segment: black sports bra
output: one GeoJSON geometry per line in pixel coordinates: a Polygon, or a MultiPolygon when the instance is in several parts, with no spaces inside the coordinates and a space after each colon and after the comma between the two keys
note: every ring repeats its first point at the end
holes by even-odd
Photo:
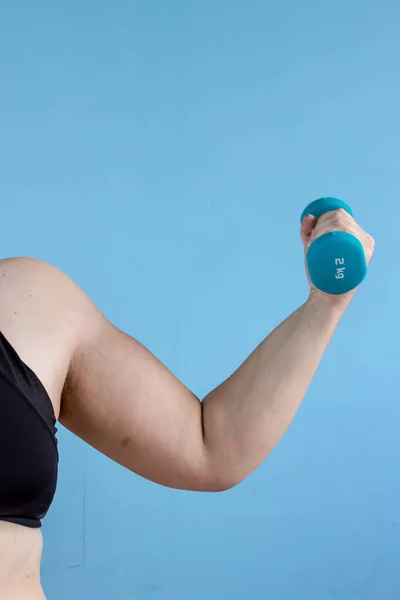
{"type": "Polygon", "coordinates": [[[54,498],[58,475],[58,452],[56,434],[56,421],[53,406],[46,390],[34,372],[21,359],[4,335],[0,331],[0,520],[11,522],[33,528],[41,527],[41,520],[46,514],[54,498]]]}

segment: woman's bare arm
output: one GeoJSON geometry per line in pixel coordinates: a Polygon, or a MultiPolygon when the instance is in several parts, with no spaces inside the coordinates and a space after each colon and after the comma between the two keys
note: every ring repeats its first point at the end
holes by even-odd
{"type": "MultiPolygon", "coordinates": [[[[349,294],[342,298],[333,298],[312,289],[309,300],[286,320],[260,345],[234,374],[200,402],[173,374],[136,340],[113,326],[88,299],[74,289],[70,302],[76,305],[75,314],[79,320],[78,335],[63,399],[60,420],[66,427],[113,460],[144,477],[165,486],[192,490],[215,491],[231,488],[249,475],[268,455],[282,437],[294,416],[312,380],[323,355],[353,295],[349,294]]],[[[349,226],[348,216],[330,214],[318,221],[318,234],[322,235],[335,219],[336,228],[356,227],[353,220],[349,226]]],[[[306,220],[301,231],[305,247],[311,242],[315,223],[306,220]]],[[[359,228],[357,234],[363,239],[369,262],[373,253],[373,240],[359,228]]]]}
{"type": "Polygon", "coordinates": [[[147,350],[133,338],[117,329],[100,314],[86,315],[86,326],[72,363],[59,419],[66,427],[113,460],[146,478],[166,486],[192,490],[215,491],[227,489],[242,481],[263,461],[281,438],[296,413],[342,314],[328,307],[324,309],[310,300],[276,329],[229,379],[208,395],[202,403],[147,350]]]}

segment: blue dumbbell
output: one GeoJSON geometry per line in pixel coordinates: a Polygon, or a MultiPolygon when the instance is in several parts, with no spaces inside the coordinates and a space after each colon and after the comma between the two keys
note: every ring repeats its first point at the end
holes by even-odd
{"type": "MultiPolygon", "coordinates": [[[[367,275],[367,264],[363,245],[355,236],[345,232],[338,231],[322,235],[313,242],[307,252],[307,262],[311,281],[318,289],[328,294],[337,295],[347,293],[360,285],[367,275]]],[[[327,197],[312,202],[304,211],[301,218],[301,222],[307,214],[311,214],[318,219],[328,212],[343,208],[354,218],[352,210],[346,203],[339,199],[327,197]]]]}

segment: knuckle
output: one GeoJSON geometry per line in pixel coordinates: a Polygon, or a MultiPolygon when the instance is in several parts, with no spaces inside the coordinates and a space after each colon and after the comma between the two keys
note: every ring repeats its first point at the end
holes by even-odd
{"type": "Polygon", "coordinates": [[[350,216],[348,212],[341,208],[340,208],[333,213],[333,217],[336,223],[337,222],[343,222],[344,220],[348,220],[350,216]]]}
{"type": "Polygon", "coordinates": [[[351,216],[346,210],[342,208],[339,208],[334,212],[339,215],[351,216]]]}

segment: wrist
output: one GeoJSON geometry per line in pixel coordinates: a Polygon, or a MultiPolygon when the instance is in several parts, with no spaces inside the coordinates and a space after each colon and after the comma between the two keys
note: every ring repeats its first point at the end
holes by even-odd
{"type": "Polygon", "coordinates": [[[326,294],[317,290],[312,290],[308,299],[305,304],[306,310],[308,312],[313,316],[324,321],[332,322],[339,322],[350,304],[353,296],[349,294],[335,296],[326,294]]]}

